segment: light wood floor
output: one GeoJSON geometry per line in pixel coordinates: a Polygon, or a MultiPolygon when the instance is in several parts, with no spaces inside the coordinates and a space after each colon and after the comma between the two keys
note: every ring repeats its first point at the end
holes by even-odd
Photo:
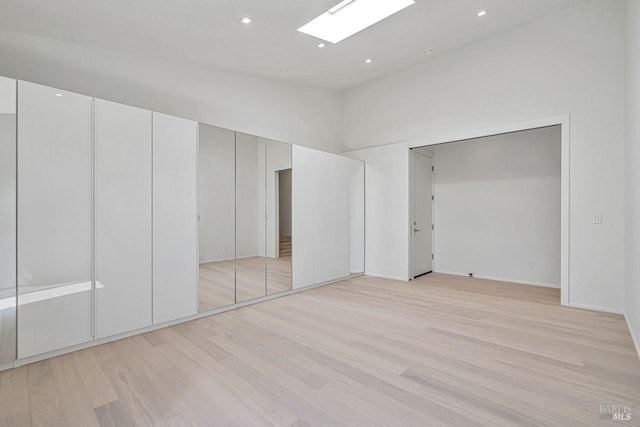
{"type": "Polygon", "coordinates": [[[637,425],[640,418],[640,364],[622,316],[560,307],[558,290],[433,274],[409,283],[362,277],[134,337],[0,373],[0,425],[5,426],[126,426],[131,425],[278,426],[429,426],[544,426],[637,425]],[[599,405],[624,404],[632,406],[632,422],[614,422],[599,413],[599,405]]]}
{"type": "Polygon", "coordinates": [[[269,295],[291,289],[291,278],[292,270],[291,257],[269,258],[253,257],[237,260],[237,267],[234,260],[212,262],[199,265],[199,312],[234,304],[237,297],[237,303],[265,296],[265,291],[269,295]],[[236,283],[237,290],[233,288],[236,283]]]}

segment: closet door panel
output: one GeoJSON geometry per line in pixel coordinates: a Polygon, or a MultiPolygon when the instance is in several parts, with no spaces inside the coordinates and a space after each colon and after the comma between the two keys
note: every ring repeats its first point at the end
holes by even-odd
{"type": "Polygon", "coordinates": [[[198,192],[199,272],[199,280],[198,295],[200,312],[235,304],[235,245],[235,132],[204,124],[199,124],[198,137],[198,192]]]}
{"type": "Polygon", "coordinates": [[[16,80],[0,77],[0,366],[14,360],[16,356],[16,223],[16,85],[16,80]]]}
{"type": "Polygon", "coordinates": [[[96,289],[96,339],[110,336],[152,325],[152,112],[102,100],[95,100],[95,267],[96,289]]]}
{"type": "Polygon", "coordinates": [[[23,358],[71,346],[92,340],[92,98],[20,81],[18,85],[18,180],[19,184],[18,205],[18,357],[23,358]]]}
{"type": "Polygon", "coordinates": [[[266,140],[266,196],[265,200],[266,212],[266,229],[267,291],[268,295],[291,290],[292,286],[291,267],[291,188],[292,148],[291,144],[270,140],[266,140]]]}
{"type": "Polygon", "coordinates": [[[260,137],[236,132],[236,303],[252,300],[266,295],[266,264],[265,253],[266,249],[265,234],[266,223],[265,218],[265,140],[260,137]]]}
{"type": "Polygon", "coordinates": [[[293,287],[295,289],[315,284],[315,163],[315,157],[314,150],[294,145],[292,151],[292,248],[294,248],[292,256],[292,265],[293,287]]]}
{"type": "Polygon", "coordinates": [[[153,113],[153,322],[157,324],[195,314],[197,310],[197,202],[196,198],[197,180],[197,123],[163,114],[153,113]]]}
{"type": "Polygon", "coordinates": [[[365,269],[365,162],[358,160],[350,159],[350,252],[350,269],[351,273],[363,273],[365,269]]]}
{"type": "Polygon", "coordinates": [[[348,158],[318,151],[316,155],[316,164],[315,168],[316,180],[316,284],[348,276],[350,271],[350,245],[349,196],[350,164],[348,158]]]}

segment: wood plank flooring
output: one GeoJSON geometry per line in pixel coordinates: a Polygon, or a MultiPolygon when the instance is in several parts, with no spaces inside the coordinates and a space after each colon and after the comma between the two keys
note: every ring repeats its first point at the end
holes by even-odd
{"type": "Polygon", "coordinates": [[[559,306],[559,290],[476,279],[432,274],[407,283],[365,276],[133,337],[0,373],[0,426],[305,426],[585,426],[640,425],[640,363],[622,316],[559,306]],[[600,405],[629,405],[633,417],[629,422],[614,422],[610,414],[600,414],[600,405]]]}

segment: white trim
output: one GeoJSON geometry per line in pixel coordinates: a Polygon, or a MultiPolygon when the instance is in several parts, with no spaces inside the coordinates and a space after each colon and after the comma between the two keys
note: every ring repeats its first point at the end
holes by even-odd
{"type": "Polygon", "coordinates": [[[566,306],[571,306],[570,299],[570,114],[566,113],[557,115],[495,126],[494,127],[471,130],[458,133],[424,139],[417,139],[409,142],[409,149],[414,148],[483,137],[551,126],[561,125],[561,287],[561,305],[566,306]]]}
{"type": "Polygon", "coordinates": [[[381,278],[385,279],[401,281],[405,282],[410,281],[405,277],[396,276],[379,274],[368,272],[364,274],[371,277],[381,278]]]}
{"type": "Polygon", "coordinates": [[[636,336],[626,313],[624,315],[630,334],[636,350],[638,356],[640,359],[640,344],[637,339],[636,341],[636,336]]]}
{"type": "MultiPolygon", "coordinates": [[[[533,281],[528,281],[519,279],[515,279],[502,277],[490,276],[478,275],[474,274],[472,278],[478,279],[489,280],[512,283],[533,286],[552,288],[559,289],[560,285],[541,282],[533,281]]],[[[468,273],[451,271],[437,270],[434,269],[434,273],[453,275],[457,276],[468,277],[468,273]]]]}
{"type": "Polygon", "coordinates": [[[486,128],[475,129],[437,137],[433,137],[409,141],[409,148],[414,148],[445,143],[496,135],[514,132],[557,125],[568,124],[570,119],[570,114],[565,113],[556,115],[517,122],[504,124],[486,128]]]}
{"type": "Polygon", "coordinates": [[[332,284],[351,279],[365,275],[365,273],[353,273],[348,276],[316,284],[314,284],[294,289],[289,293],[292,294],[305,291],[315,288],[327,285],[332,284]]]}
{"type": "Polygon", "coordinates": [[[624,315],[624,311],[620,309],[615,309],[606,307],[587,305],[588,304],[570,303],[569,307],[594,311],[604,312],[608,313],[624,315]]]}
{"type": "Polygon", "coordinates": [[[14,367],[14,362],[10,362],[5,364],[0,364],[0,372],[10,369],[14,367]]]}
{"type": "Polygon", "coordinates": [[[231,258],[215,259],[205,260],[201,260],[199,261],[199,265],[217,262],[234,261],[235,259],[235,257],[229,257],[231,258]]]}

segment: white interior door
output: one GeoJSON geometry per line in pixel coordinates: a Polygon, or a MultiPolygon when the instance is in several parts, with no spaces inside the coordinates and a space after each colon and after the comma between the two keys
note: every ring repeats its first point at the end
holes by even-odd
{"type": "Polygon", "coordinates": [[[412,150],[413,164],[413,180],[412,184],[413,192],[413,219],[412,223],[413,253],[413,277],[431,272],[433,268],[432,250],[433,222],[432,200],[433,190],[433,174],[432,170],[433,162],[432,158],[418,152],[412,150]]]}

